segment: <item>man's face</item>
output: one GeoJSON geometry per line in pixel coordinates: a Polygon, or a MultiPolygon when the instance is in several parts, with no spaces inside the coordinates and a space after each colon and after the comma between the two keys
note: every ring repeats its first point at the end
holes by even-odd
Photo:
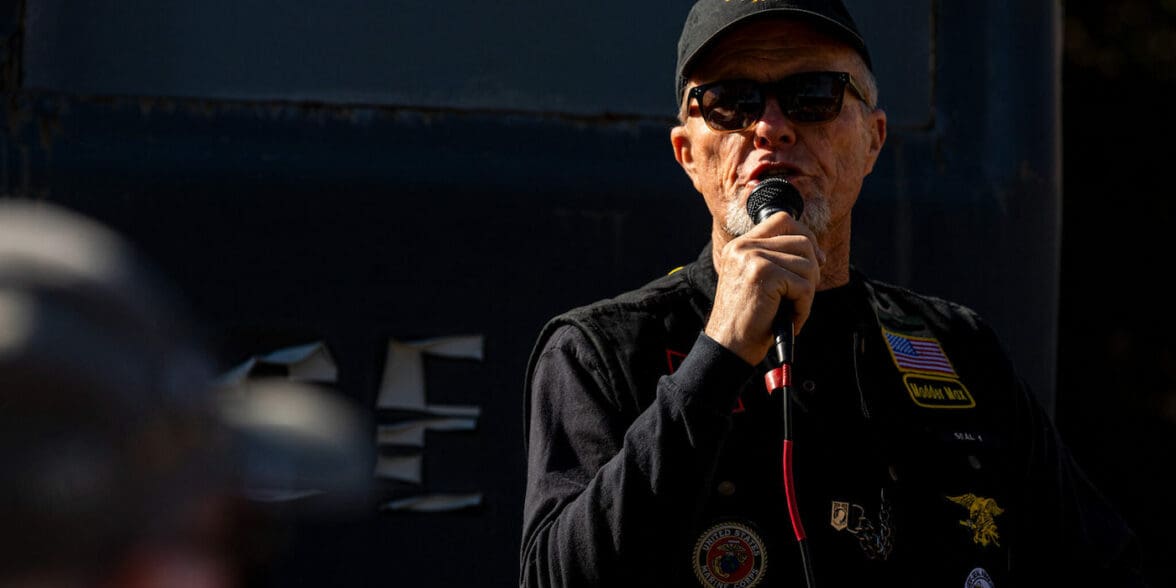
{"type": "MultiPolygon", "coordinates": [[[[685,122],[670,133],[676,157],[706,201],[715,222],[716,237],[725,241],[751,230],[752,222],[745,210],[746,199],[761,178],[783,173],[798,189],[806,200],[802,219],[814,231],[824,248],[849,238],[849,217],[865,176],[871,171],[885,138],[885,115],[881,110],[865,108],[859,97],[847,88],[841,114],[829,122],[798,124],[784,116],[774,95],[769,97],[762,118],[747,130],[723,133],[710,129],[698,114],[697,101],[691,101],[685,122]]],[[[860,87],[867,73],[861,59],[851,47],[798,21],[771,19],[749,23],[728,34],[706,53],[692,73],[686,88],[717,80],[743,78],[759,81],[774,81],[796,73],[816,71],[848,71],[860,87]]]]}

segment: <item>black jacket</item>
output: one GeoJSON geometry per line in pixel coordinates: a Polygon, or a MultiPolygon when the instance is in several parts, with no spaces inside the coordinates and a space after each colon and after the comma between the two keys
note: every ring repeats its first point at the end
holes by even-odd
{"type": "MultiPolygon", "coordinates": [[[[1142,585],[1134,568],[1134,536],[1075,466],[1049,419],[1016,374],[997,336],[974,312],[962,306],[869,279],[854,271],[849,285],[818,293],[808,322],[797,338],[791,390],[795,489],[816,583],[821,586],[1018,586],[1063,584],[1125,586],[1142,585]]],[[[636,290],[559,315],[542,330],[530,361],[526,380],[528,467],[520,582],[524,586],[804,586],[800,552],[783,487],[780,394],[770,397],[763,382],[764,367],[752,367],[701,333],[714,296],[716,278],[709,245],[696,262],[636,290]]]]}

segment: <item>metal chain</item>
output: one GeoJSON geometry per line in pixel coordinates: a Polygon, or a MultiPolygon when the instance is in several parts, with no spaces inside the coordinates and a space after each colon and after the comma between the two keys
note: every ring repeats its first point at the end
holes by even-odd
{"type": "Polygon", "coordinates": [[[893,545],[890,503],[887,501],[884,488],[881,494],[881,503],[879,511],[879,524],[882,529],[876,529],[865,513],[865,509],[857,505],[852,506],[859,510],[858,524],[856,528],[846,530],[857,537],[861,547],[867,558],[873,560],[887,560],[893,549],[893,545]]]}
{"type": "Polygon", "coordinates": [[[881,527],[880,540],[880,559],[887,560],[893,549],[893,528],[891,524],[891,507],[886,498],[885,489],[882,489],[880,502],[879,519],[881,527]]]}

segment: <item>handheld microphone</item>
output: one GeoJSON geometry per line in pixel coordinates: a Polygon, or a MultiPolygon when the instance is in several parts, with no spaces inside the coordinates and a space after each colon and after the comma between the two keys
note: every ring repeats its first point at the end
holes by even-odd
{"type": "MultiPolygon", "coordinates": [[[[793,446],[790,404],[791,368],[794,347],[793,310],[790,303],[781,300],[780,308],[773,322],[775,367],[765,374],[765,385],[770,395],[779,397],[782,414],[782,470],[786,500],[794,532],[800,550],[801,562],[807,587],[814,588],[815,582],[809,545],[800,514],[793,475],[793,446]]],[[[798,220],[803,212],[803,200],[798,190],[783,177],[775,176],[762,180],[749,196],[747,204],[748,213],[757,225],[778,212],[787,212],[798,220]]]]}
{"type": "MultiPolygon", "coordinates": [[[[763,180],[754,188],[747,201],[747,210],[754,223],[759,224],[777,212],[788,212],[793,218],[800,219],[804,206],[803,199],[799,192],[785,177],[773,176],[763,180]]],[[[777,365],[786,366],[792,362],[793,338],[792,310],[788,302],[782,302],[773,324],[775,358],[777,365]]]]}
{"type": "Polygon", "coordinates": [[[799,192],[786,178],[779,176],[773,176],[765,179],[759,183],[749,196],[747,203],[747,210],[756,225],[777,212],[787,212],[798,220],[803,212],[804,204],[803,199],[799,192]]]}

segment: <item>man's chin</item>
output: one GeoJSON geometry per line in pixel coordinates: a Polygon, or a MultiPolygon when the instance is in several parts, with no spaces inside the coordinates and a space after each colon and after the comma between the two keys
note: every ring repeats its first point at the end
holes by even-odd
{"type": "Polygon", "coordinates": [[[732,238],[741,236],[751,231],[754,226],[754,222],[746,210],[743,199],[734,199],[729,201],[726,212],[724,227],[726,231],[732,238]]]}
{"type": "MultiPolygon", "coordinates": [[[[817,194],[806,200],[805,210],[800,219],[811,230],[817,238],[821,239],[828,230],[830,222],[830,215],[829,202],[823,195],[817,194]]],[[[724,220],[724,228],[730,238],[739,237],[751,231],[755,224],[746,208],[746,198],[730,199],[726,207],[726,216],[724,220]]]]}

